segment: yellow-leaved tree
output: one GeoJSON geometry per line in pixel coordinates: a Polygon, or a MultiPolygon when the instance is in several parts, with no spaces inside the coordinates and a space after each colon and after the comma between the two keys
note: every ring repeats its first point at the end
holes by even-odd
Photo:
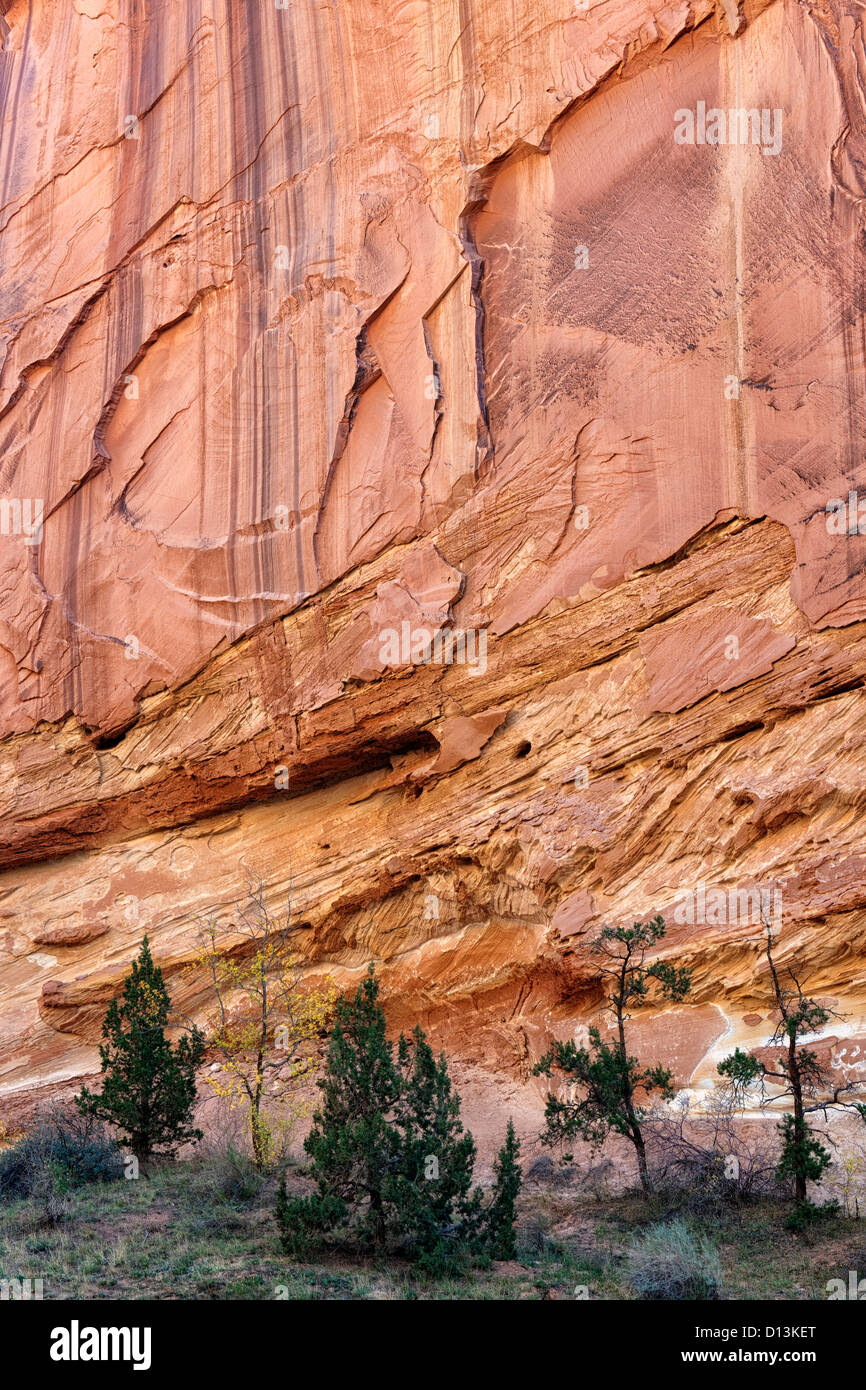
{"type": "Polygon", "coordinates": [[[306,1111],[303,1086],[319,1063],[319,1043],[328,1029],[338,992],[330,982],[324,986],[304,986],[300,958],[290,946],[291,902],[283,918],[272,912],[266,901],[264,880],[255,876],[248,881],[248,895],[227,925],[214,918],[203,921],[199,933],[200,947],[187,970],[199,992],[203,981],[207,981],[207,1012],[203,1025],[207,1049],[221,1057],[221,1070],[204,1078],[214,1095],[247,1112],[253,1158],[257,1168],[265,1168],[273,1155],[277,1129],[286,1137],[306,1111]],[[279,1107],[282,1117],[275,1119],[271,1107],[279,1107]]]}

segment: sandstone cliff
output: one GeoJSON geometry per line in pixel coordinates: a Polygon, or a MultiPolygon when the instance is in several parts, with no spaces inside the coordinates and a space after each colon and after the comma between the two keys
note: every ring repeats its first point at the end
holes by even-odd
{"type": "Polygon", "coordinates": [[[864,488],[864,212],[866,49],[858,0],[513,0],[287,0],[75,0],[69,11],[38,0],[2,0],[0,253],[0,801],[0,1100],[12,1108],[94,1069],[100,1016],[145,929],[170,979],[189,957],[196,914],[232,909],[249,864],[263,871],[275,907],[292,888],[298,950],[346,987],[377,959],[394,1027],[420,1020],[459,1060],[468,1101],[499,1131],[506,1106],[536,1123],[540,1092],[528,1073],[546,1038],[582,1027],[597,1002],[585,941],[601,923],[665,913],[668,950],[695,970],[688,1006],[646,1018],[642,1034],[699,1094],[724,1050],[767,1037],[769,1001],[755,922],[675,907],[703,888],[782,891],[783,952],[848,1018],[836,1026],[838,1068],[866,1049],[866,889],[863,884],[866,602],[856,489],[864,488]],[[416,635],[466,637],[452,662],[419,660],[416,635]],[[708,141],[706,111],[746,112],[746,130],[708,141]],[[705,123],[682,139],[684,110],[705,123]]]}

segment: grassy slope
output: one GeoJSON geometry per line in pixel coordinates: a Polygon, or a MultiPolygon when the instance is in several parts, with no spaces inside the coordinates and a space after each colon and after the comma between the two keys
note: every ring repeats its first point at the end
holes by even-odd
{"type": "MultiPolygon", "coordinates": [[[[223,1171],[211,1161],[197,1160],[158,1169],[150,1178],[86,1187],[68,1196],[68,1214],[54,1226],[45,1224],[33,1202],[6,1203],[0,1209],[0,1277],[43,1277],[45,1298],[292,1299],[498,1299],[573,1298],[576,1286],[586,1285],[591,1298],[613,1299],[633,1297],[626,1282],[623,1255],[632,1233],[664,1214],[633,1195],[592,1200],[557,1188],[528,1187],[521,1196],[518,1262],[435,1283],[423,1281],[402,1260],[370,1261],[339,1253],[309,1265],[292,1264],[280,1250],[273,1219],[274,1183],[228,1195],[223,1171]]],[[[866,1266],[863,1227],[854,1219],[834,1218],[803,1237],[784,1230],[784,1208],[765,1205],[746,1208],[723,1221],[707,1223],[708,1233],[721,1244],[727,1296],[752,1299],[825,1299],[827,1280],[866,1266]]]]}

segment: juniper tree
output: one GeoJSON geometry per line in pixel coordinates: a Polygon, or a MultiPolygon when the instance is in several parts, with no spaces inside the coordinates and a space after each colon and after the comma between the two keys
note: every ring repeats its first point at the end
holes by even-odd
{"type": "Polygon", "coordinates": [[[520,1141],[516,1137],[512,1120],[508,1120],[505,1143],[500,1149],[494,1164],[495,1181],[493,1198],[486,1214],[486,1241],[490,1253],[495,1259],[511,1260],[515,1254],[515,1229],[516,1201],[522,1181],[522,1174],[519,1162],[520,1141]]]}
{"type": "Polygon", "coordinates": [[[317,1234],[343,1226],[364,1245],[382,1249],[389,1242],[405,1249],[432,1274],[455,1269],[465,1260],[507,1247],[509,1220],[513,1245],[513,1205],[520,1179],[513,1129],[499,1158],[493,1201],[485,1205],[480,1187],[472,1186],[476,1144],[460,1120],[460,1100],[453,1088],[444,1053],[437,1060],[420,1027],[408,1039],[401,1034],[395,1050],[387,1038],[384,1013],[378,1001],[379,986],[372,965],[351,1001],[339,1000],[328,1049],[325,1074],[318,1083],[323,1097],[305,1144],[318,1190],[315,1196],[290,1198],[283,1177],[276,1212],[284,1248],[296,1255],[307,1253],[317,1234]]]}
{"type": "Polygon", "coordinates": [[[628,1053],[626,1026],[631,1017],[630,1007],[643,1005],[653,993],[671,1002],[680,1002],[690,990],[690,972],[660,960],[647,964],[647,952],[665,936],[665,924],[661,915],[644,922],[635,922],[632,927],[605,927],[591,945],[591,953],[602,960],[599,971],[607,991],[603,1009],[613,1019],[614,1035],[610,1041],[603,1038],[599,1026],[590,1027],[588,1048],[570,1041],[556,1041],[535,1067],[535,1074],[560,1074],[570,1085],[573,1094],[564,1099],[548,1092],[545,1109],[546,1126],[541,1142],[551,1146],[579,1136],[599,1148],[612,1131],[628,1139],[634,1147],[641,1186],[648,1193],[650,1185],[645,1142],[641,1126],[647,1112],[638,1102],[638,1095],[656,1092],[667,1101],[674,1096],[671,1070],[661,1065],[646,1067],[628,1053]]]}
{"type": "Polygon", "coordinates": [[[855,1080],[832,1086],[826,1069],[815,1052],[802,1044],[805,1038],[821,1031],[832,1017],[831,1011],[805,994],[793,969],[786,969],[787,983],[783,983],[773,953],[774,943],[770,926],[766,924],[765,952],[779,1020],[768,1045],[781,1048],[777,1065],[768,1066],[756,1055],[738,1048],[718,1065],[718,1073],[728,1080],[735,1096],[741,1099],[749,1085],[759,1081],[763,1093],[766,1080],[781,1086],[781,1092],[769,1098],[763,1095],[762,1106],[787,1097],[792,1103],[792,1113],[785,1114],[777,1127],[783,1144],[775,1173],[779,1182],[793,1181],[796,1206],[808,1211],[807,1181],[819,1181],[833,1160],[807,1120],[807,1115],[835,1108],[856,1111],[866,1122],[866,1105],[851,1094],[864,1089],[864,1082],[855,1080]]]}
{"type": "Polygon", "coordinates": [[[113,998],[104,1017],[100,1049],[102,1091],[94,1095],[85,1086],[74,1101],[81,1113],[113,1125],[124,1138],[141,1164],[157,1152],[172,1153],[182,1144],[203,1137],[192,1122],[196,1100],[196,1073],[204,1054],[204,1040],[196,1028],[173,1047],[164,1034],[170,1011],[170,1000],[161,969],[153,962],[147,935],[124,983],[120,1000],[113,998]]]}
{"type": "Polygon", "coordinates": [[[441,1271],[448,1262],[446,1252],[476,1246],[481,1228],[482,1191],[472,1185],[476,1148],[472,1134],[464,1130],[460,1115],[460,1100],[452,1085],[444,1052],[437,1061],[421,1027],[416,1027],[410,1040],[401,1035],[397,1047],[397,1064],[401,1088],[394,1110],[394,1124],[399,1137],[399,1162],[386,1183],[387,1198],[393,1209],[396,1224],[418,1256],[441,1271]]]}
{"type": "Polygon", "coordinates": [[[325,1074],[318,1083],[322,1096],[321,1108],[316,1111],[304,1147],[312,1161],[311,1172],[319,1187],[319,1197],[283,1205],[282,1229],[287,1232],[296,1223],[317,1228],[351,1214],[361,1242],[384,1247],[388,1225],[387,1190],[399,1162],[399,1136],[389,1118],[400,1094],[401,1080],[386,1033],[384,1013],[378,1002],[379,985],[371,965],[351,1002],[341,998],[336,1005],[334,1025],[328,1045],[325,1074]]]}

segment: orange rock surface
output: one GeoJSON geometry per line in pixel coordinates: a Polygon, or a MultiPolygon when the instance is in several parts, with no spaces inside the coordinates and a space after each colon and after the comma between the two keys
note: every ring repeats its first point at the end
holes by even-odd
{"type": "Polygon", "coordinates": [[[732,1045],[764,1046],[772,1028],[759,925],[682,911],[682,895],[767,887],[783,894],[781,955],[846,1017],[832,1024],[841,1067],[866,1035],[865,783],[866,538],[865,433],[866,43],[858,0],[513,0],[344,0],[77,1],[66,19],[45,0],[0,3],[0,804],[0,1109],[11,1113],[95,1070],[100,1019],[145,930],[180,1000],[195,1009],[195,990],[180,978],[202,913],[232,915],[249,865],[262,871],[275,909],[292,893],[295,938],[309,969],[349,988],[374,958],[394,1028],[421,1022],[454,1057],[474,1128],[499,1134],[508,1109],[537,1131],[543,1093],[530,1068],[551,1035],[580,1035],[599,1000],[587,942],[602,924],[664,913],[666,951],[695,972],[688,1002],[640,1021],[641,1046],[674,1062],[680,1084],[700,1097],[732,1045]],[[732,112],[725,141],[680,143],[681,113],[732,112]],[[422,660],[423,644],[455,641],[456,659],[422,660]]]}

